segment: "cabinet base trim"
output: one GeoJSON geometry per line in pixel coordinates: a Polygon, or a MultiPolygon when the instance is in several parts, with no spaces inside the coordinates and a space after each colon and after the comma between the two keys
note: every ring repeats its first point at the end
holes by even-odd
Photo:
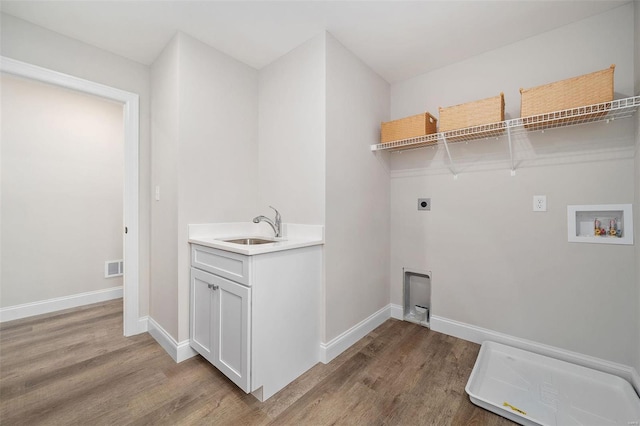
{"type": "Polygon", "coordinates": [[[327,343],[321,343],[320,348],[320,359],[322,363],[327,364],[332,360],[387,320],[391,317],[391,305],[387,305],[381,309],[343,333],[333,339],[327,343]]]}
{"type": "Polygon", "coordinates": [[[178,342],[152,318],[148,317],[148,332],[158,343],[172,358],[177,364],[198,354],[190,345],[189,340],[178,342]]]}
{"type": "Polygon", "coordinates": [[[119,286],[106,289],[82,293],[40,301],[18,305],[2,308],[0,310],[0,322],[4,322],[63,310],[91,304],[116,299],[123,297],[123,287],[119,286]]]}

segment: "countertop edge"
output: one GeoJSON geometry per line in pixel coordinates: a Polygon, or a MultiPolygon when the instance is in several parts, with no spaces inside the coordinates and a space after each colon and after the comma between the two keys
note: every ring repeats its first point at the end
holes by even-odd
{"type": "Polygon", "coordinates": [[[273,243],[263,244],[252,246],[247,246],[221,241],[211,237],[206,238],[191,238],[187,241],[191,244],[195,244],[207,247],[235,253],[249,256],[269,253],[281,251],[301,248],[319,245],[324,245],[324,240],[289,239],[280,241],[273,243]]]}

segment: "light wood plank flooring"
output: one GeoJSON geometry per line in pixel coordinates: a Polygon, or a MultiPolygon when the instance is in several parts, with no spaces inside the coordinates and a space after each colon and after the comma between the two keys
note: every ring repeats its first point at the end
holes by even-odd
{"type": "Polygon", "coordinates": [[[263,404],[242,392],[199,355],[177,365],[147,333],[125,339],[122,335],[122,299],[0,324],[0,425],[188,425],[193,424],[226,425],[509,425],[513,423],[473,405],[463,390],[479,350],[478,345],[444,335],[410,323],[390,319],[327,365],[319,364],[263,404]]]}

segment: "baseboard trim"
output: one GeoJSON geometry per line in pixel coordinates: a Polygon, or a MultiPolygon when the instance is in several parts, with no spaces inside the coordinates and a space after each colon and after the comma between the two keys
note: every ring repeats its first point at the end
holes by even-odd
{"type": "Polygon", "coordinates": [[[177,363],[181,362],[198,354],[197,352],[190,347],[189,340],[178,342],[152,318],[148,317],[147,324],[148,322],[148,332],[158,343],[172,358],[177,363]]]}
{"type": "Polygon", "coordinates": [[[105,301],[121,298],[123,297],[123,287],[119,286],[106,289],[82,293],[35,302],[7,307],[0,309],[0,322],[5,322],[63,310],[105,301]]]}
{"type": "Polygon", "coordinates": [[[630,382],[640,395],[640,378],[636,370],[632,367],[598,358],[559,348],[520,338],[449,319],[431,315],[430,326],[432,330],[479,344],[487,340],[507,345],[542,355],[551,357],[618,376],[630,382]]]}
{"type": "Polygon", "coordinates": [[[199,354],[190,346],[190,341],[186,340],[179,343],[177,347],[177,357],[176,362],[181,362],[186,360],[199,354]]]}
{"type": "Polygon", "coordinates": [[[137,332],[136,334],[140,334],[146,332],[148,332],[149,316],[143,316],[145,317],[141,317],[138,319],[137,332]]]}
{"type": "MultiPolygon", "coordinates": [[[[430,322],[431,330],[479,344],[486,340],[492,341],[580,365],[620,377],[630,382],[640,396],[640,376],[635,368],[621,364],[563,349],[520,338],[442,317],[431,315],[430,322]]],[[[321,362],[328,363],[389,318],[403,319],[403,306],[395,304],[389,304],[327,343],[321,343],[321,362]]]]}
{"type": "Polygon", "coordinates": [[[320,348],[320,359],[322,363],[327,364],[332,360],[387,320],[391,317],[391,305],[387,305],[381,309],[333,339],[327,343],[321,343],[320,348]]]}
{"type": "Polygon", "coordinates": [[[395,304],[390,304],[391,314],[391,318],[402,320],[404,319],[404,311],[403,306],[395,304]]]}

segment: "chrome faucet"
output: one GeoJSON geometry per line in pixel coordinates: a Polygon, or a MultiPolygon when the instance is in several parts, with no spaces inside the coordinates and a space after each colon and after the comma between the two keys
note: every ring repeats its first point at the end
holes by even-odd
{"type": "Polygon", "coordinates": [[[271,226],[274,231],[276,237],[281,237],[281,216],[279,212],[273,206],[268,206],[275,211],[276,215],[275,216],[275,221],[272,220],[262,215],[255,217],[253,220],[254,223],[258,223],[262,221],[266,222],[271,226]]]}

